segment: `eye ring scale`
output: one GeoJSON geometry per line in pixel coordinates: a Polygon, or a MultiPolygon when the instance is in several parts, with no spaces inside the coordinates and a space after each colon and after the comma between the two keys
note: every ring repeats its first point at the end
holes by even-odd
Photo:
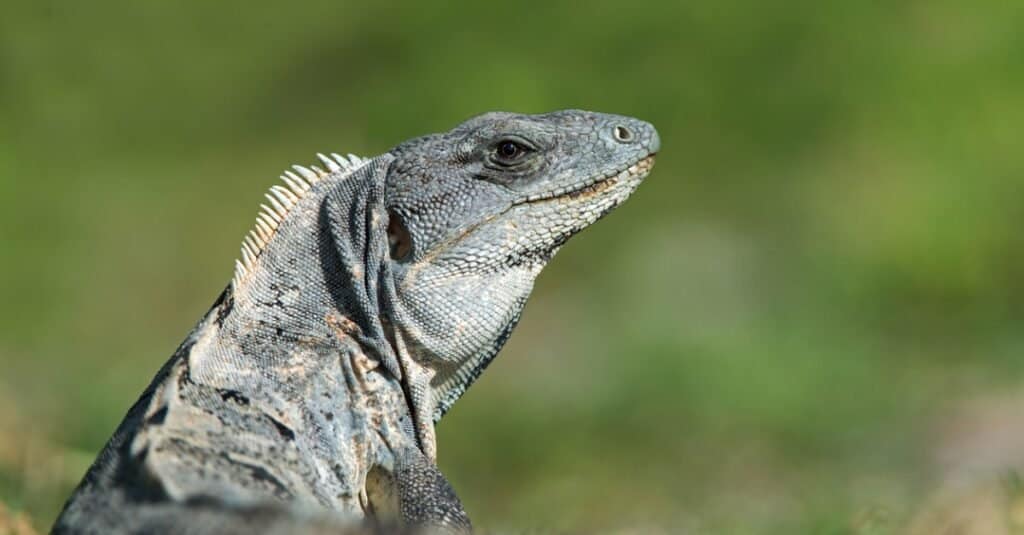
{"type": "Polygon", "coordinates": [[[622,125],[618,125],[613,128],[613,135],[616,140],[623,143],[629,143],[635,140],[635,137],[633,133],[630,129],[622,125]]]}

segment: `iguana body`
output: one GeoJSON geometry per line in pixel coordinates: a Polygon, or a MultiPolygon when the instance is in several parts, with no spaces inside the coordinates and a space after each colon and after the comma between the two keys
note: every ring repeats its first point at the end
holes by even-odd
{"type": "Polygon", "coordinates": [[[653,127],[636,119],[578,111],[533,116],[493,113],[473,118],[449,132],[411,140],[374,159],[321,157],[328,170],[299,168],[283,177],[289,188],[273,187],[255,230],[247,239],[233,281],[168,362],[129,413],[68,502],[55,527],[56,531],[129,532],[160,531],[225,532],[263,517],[262,527],[316,530],[320,522],[397,514],[404,523],[467,531],[470,525],[455,495],[434,464],[436,449],[433,426],[496,354],[514,327],[537,274],[564,242],[626,199],[648,172],[660,143],[653,127]]]}

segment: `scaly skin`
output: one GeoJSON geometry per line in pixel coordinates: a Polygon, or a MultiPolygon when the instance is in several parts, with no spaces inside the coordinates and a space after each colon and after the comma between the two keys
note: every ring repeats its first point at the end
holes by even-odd
{"type": "Polygon", "coordinates": [[[134,532],[167,529],[215,532],[247,525],[241,518],[257,518],[285,530],[317,532],[324,524],[358,526],[359,519],[396,517],[406,525],[469,532],[469,521],[451,487],[437,469],[434,425],[496,355],[515,325],[538,273],[567,239],[624,202],[648,173],[660,143],[653,127],[636,119],[581,111],[564,111],[532,116],[493,112],[471,119],[451,131],[411,140],[372,160],[323,158],[330,173],[297,168],[305,176],[284,176],[292,191],[278,189],[247,245],[233,281],[132,408],[68,502],[54,529],[59,532],[134,532]]]}

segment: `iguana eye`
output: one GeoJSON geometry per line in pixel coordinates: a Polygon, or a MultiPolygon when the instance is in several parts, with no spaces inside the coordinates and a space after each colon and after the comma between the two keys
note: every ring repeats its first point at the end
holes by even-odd
{"type": "Polygon", "coordinates": [[[501,140],[496,147],[496,155],[499,162],[506,163],[514,163],[523,157],[529,150],[528,148],[512,140],[501,140]]]}

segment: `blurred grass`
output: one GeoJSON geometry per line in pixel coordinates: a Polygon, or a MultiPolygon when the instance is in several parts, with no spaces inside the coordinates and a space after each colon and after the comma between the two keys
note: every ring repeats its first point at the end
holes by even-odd
{"type": "MultiPolygon", "coordinates": [[[[346,5],[323,1],[283,6],[188,2],[9,2],[0,21],[0,247],[0,501],[47,527],[80,474],[155,371],[222,288],[262,193],[283,166],[327,149],[372,155],[414,135],[447,129],[468,116],[492,109],[535,112],[574,107],[634,115],[656,123],[665,142],[657,168],[643,188],[607,222],[575,239],[541,277],[524,319],[505,352],[439,427],[441,461],[478,525],[492,529],[608,530],[633,528],[701,533],[898,533],[945,521],[923,519],[951,471],[935,457],[949,413],[974,399],[1005,394],[1020,407],[1024,306],[1024,162],[1017,133],[1024,120],[1024,11],[1013,3],[905,2],[601,2],[578,5],[546,2],[346,5]]],[[[974,474],[985,495],[1004,496],[996,476],[974,474]]],[[[1024,453],[993,459],[992,468],[1024,465],[1024,453]]],[[[1000,515],[1015,501],[979,500],[1000,515]]],[[[1024,427],[1011,416],[995,428],[1024,427]]]]}

